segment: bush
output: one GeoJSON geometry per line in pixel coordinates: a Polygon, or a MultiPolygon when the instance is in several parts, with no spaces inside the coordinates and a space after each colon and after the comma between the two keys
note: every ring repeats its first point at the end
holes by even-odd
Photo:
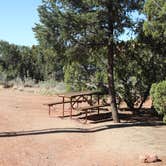
{"type": "Polygon", "coordinates": [[[48,79],[50,80],[41,81],[38,83],[40,88],[48,89],[52,89],[56,87],[57,85],[57,81],[53,79],[48,79]]]}
{"type": "Polygon", "coordinates": [[[163,121],[166,125],[166,113],[163,118],[163,121]]]}
{"type": "Polygon", "coordinates": [[[30,78],[31,77],[26,77],[25,79],[24,77],[23,85],[24,83],[24,87],[35,87],[35,83],[36,84],[34,79],[30,78]]]}
{"type": "Polygon", "coordinates": [[[44,95],[54,95],[58,93],[62,93],[66,92],[66,87],[64,83],[62,82],[58,82],[52,79],[49,80],[40,82],[39,83],[39,89],[38,93],[44,95]]]}
{"type": "Polygon", "coordinates": [[[155,84],[152,85],[150,92],[151,98],[152,96],[153,105],[156,111],[160,114],[164,116],[163,118],[163,122],[165,122],[166,124],[166,81],[162,81],[162,82],[155,84]]]}

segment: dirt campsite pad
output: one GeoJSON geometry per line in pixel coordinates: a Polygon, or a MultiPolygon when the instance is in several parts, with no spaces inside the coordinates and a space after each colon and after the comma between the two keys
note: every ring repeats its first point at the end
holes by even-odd
{"type": "Polygon", "coordinates": [[[131,123],[113,124],[112,121],[108,121],[97,123],[91,123],[85,124],[81,123],[75,118],[71,119],[68,117],[62,119],[57,116],[62,112],[60,106],[55,115],[54,113],[50,118],[48,115],[47,107],[43,106],[43,103],[59,100],[55,96],[53,97],[42,96],[27,92],[21,92],[17,90],[7,89],[0,89],[0,166],[85,166],[141,166],[147,165],[140,162],[139,156],[151,153],[156,153],[162,161],[160,162],[148,164],[153,166],[166,165],[166,126],[160,125],[149,125],[142,123],[131,123]]]}

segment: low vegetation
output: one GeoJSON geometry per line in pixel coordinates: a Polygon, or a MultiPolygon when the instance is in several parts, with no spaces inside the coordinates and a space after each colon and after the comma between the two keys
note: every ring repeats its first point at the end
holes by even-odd
{"type": "Polygon", "coordinates": [[[161,81],[163,82],[153,84],[150,91],[151,98],[152,96],[153,105],[155,109],[158,113],[158,114],[163,115],[163,122],[166,123],[166,81],[161,81]]]}

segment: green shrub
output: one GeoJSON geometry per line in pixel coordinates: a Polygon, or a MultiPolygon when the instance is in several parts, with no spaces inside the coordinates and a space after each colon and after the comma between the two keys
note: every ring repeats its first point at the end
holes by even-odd
{"type": "Polygon", "coordinates": [[[166,125],[166,113],[163,118],[163,121],[166,125]]]}
{"type": "Polygon", "coordinates": [[[150,95],[153,102],[154,102],[155,98],[155,94],[157,85],[157,83],[153,83],[155,84],[152,84],[150,91],[150,95]]]}
{"type": "Polygon", "coordinates": [[[157,84],[153,84],[151,88],[150,93],[153,103],[153,105],[155,109],[159,114],[164,115],[163,120],[165,123],[166,121],[166,81],[163,81],[157,84]]]}

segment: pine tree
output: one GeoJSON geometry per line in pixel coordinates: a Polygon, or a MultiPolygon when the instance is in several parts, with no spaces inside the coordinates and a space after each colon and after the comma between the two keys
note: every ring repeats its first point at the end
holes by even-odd
{"type": "Polygon", "coordinates": [[[116,97],[114,85],[114,64],[114,60],[118,38],[122,34],[126,28],[131,28],[134,24],[132,17],[132,12],[139,9],[143,4],[144,0],[121,0],[123,1],[116,0],[112,1],[108,0],[57,0],[43,0],[42,5],[38,8],[41,23],[37,25],[34,29],[36,36],[40,42],[44,43],[58,49],[63,46],[66,50],[65,54],[67,59],[71,61],[84,61],[90,56],[96,56],[96,58],[102,59],[103,56],[107,59],[108,83],[109,88],[109,92],[111,99],[111,105],[112,115],[114,122],[119,122],[119,121],[116,103],[116,97]],[[98,51],[102,49],[105,50],[105,54],[103,55],[99,55],[92,53],[98,51]]]}

